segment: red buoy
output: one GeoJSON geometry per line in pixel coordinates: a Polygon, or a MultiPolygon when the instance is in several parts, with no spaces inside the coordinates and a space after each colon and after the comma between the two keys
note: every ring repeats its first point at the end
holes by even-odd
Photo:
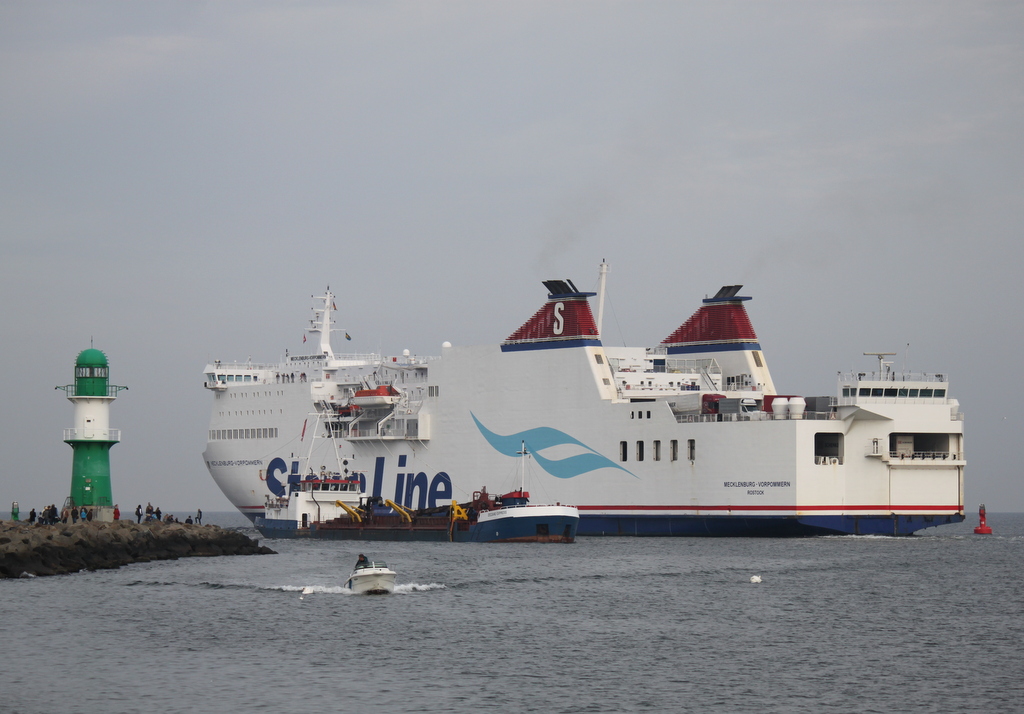
{"type": "Polygon", "coordinates": [[[979,512],[980,525],[974,529],[974,534],[992,534],[992,529],[986,525],[986,510],[984,504],[981,504],[979,512]]]}

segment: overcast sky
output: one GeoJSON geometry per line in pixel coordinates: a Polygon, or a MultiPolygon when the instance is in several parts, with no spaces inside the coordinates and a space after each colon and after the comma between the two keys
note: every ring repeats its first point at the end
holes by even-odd
{"type": "Polygon", "coordinates": [[[897,351],[896,367],[947,373],[967,419],[966,509],[1024,510],[1016,448],[1024,423],[1015,361],[1022,351],[1024,196],[1024,4],[1007,2],[516,2],[0,2],[0,354],[5,394],[0,411],[0,511],[17,499],[24,510],[63,500],[70,488],[71,449],[61,440],[74,408],[54,386],[72,383],[75,356],[91,342],[109,356],[112,383],[130,386],[111,407],[111,425],[123,431],[111,454],[114,495],[123,508],[150,501],[168,511],[231,510],[202,464],[212,397],[202,386],[202,368],[210,359],[268,361],[300,347],[313,293],[332,287],[354,350],[440,354],[440,344],[499,343],[545,301],[541,279],[566,277],[593,289],[601,259],[611,264],[604,339],[608,344],[657,345],[723,284],[744,283],[747,307],[780,393],[835,394],[837,371],[874,367],[865,351],[897,351]]]}

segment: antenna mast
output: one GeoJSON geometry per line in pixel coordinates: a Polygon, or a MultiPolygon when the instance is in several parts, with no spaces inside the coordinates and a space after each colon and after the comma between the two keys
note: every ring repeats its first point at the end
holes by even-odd
{"type": "Polygon", "coordinates": [[[884,367],[885,363],[884,358],[888,356],[893,356],[898,353],[884,352],[864,352],[864,356],[876,356],[879,361],[879,377],[881,378],[887,370],[884,367]]]}
{"type": "Polygon", "coordinates": [[[606,280],[608,272],[608,265],[603,259],[599,269],[598,294],[598,305],[597,326],[598,336],[603,337],[603,317],[606,288],[606,280]]]}

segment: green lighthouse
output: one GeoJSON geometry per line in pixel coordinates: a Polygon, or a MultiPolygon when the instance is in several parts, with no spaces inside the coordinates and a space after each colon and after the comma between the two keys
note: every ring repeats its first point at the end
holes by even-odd
{"type": "Polygon", "coordinates": [[[128,388],[108,384],[109,368],[105,354],[99,350],[91,348],[82,351],[76,359],[74,384],[55,387],[65,391],[67,397],[75,406],[74,427],[64,430],[64,441],[73,448],[73,457],[70,505],[76,508],[85,507],[94,511],[94,519],[112,521],[113,505],[110,476],[109,449],[119,441],[120,431],[109,427],[109,409],[118,392],[128,388]]]}

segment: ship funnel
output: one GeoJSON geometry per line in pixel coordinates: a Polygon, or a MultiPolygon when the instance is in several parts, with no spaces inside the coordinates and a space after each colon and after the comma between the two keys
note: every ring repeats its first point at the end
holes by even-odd
{"type": "Polygon", "coordinates": [[[596,293],[579,291],[570,279],[542,281],[548,292],[548,300],[532,317],[510,336],[501,346],[502,352],[601,345],[596,324],[587,299],[596,293]]]}
{"type": "Polygon", "coordinates": [[[722,287],[713,297],[704,299],[700,308],[678,328],[662,341],[661,345],[669,356],[684,356],[688,358],[714,358],[722,369],[723,378],[735,377],[738,384],[746,385],[765,394],[775,394],[775,388],[765,362],[758,339],[743,304],[752,298],[738,295],[743,285],[728,285],[722,287]]]}

